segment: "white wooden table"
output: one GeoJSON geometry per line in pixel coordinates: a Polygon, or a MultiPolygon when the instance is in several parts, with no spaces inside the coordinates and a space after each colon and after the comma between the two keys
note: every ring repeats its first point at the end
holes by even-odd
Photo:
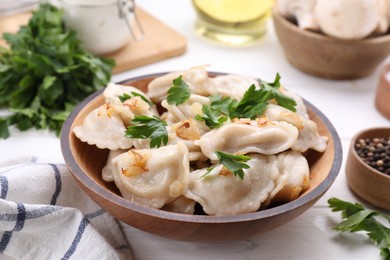
{"type": "MultiPolygon", "coordinates": [[[[167,0],[163,1],[139,0],[138,5],[186,37],[188,41],[188,49],[184,55],[115,75],[113,81],[118,82],[134,76],[158,72],[186,69],[196,65],[210,64],[209,70],[247,75],[272,81],[277,71],[281,74],[283,84],[309,101],[322,111],[332,122],[341,139],[344,152],[343,164],[338,177],[333,185],[323,197],[307,212],[278,229],[265,234],[243,240],[215,243],[198,243],[177,241],[155,236],[138,230],[124,224],[123,227],[133,251],[135,259],[145,260],[220,259],[334,259],[381,259],[378,249],[362,234],[339,234],[332,230],[333,226],[340,221],[340,213],[334,213],[327,207],[327,200],[331,197],[352,201],[360,201],[350,191],[347,185],[345,175],[345,163],[351,138],[357,132],[365,128],[377,126],[389,126],[389,121],[376,110],[374,100],[380,71],[384,64],[390,62],[390,57],[380,66],[374,74],[364,79],[345,81],[324,80],[302,73],[290,65],[286,60],[274,32],[271,20],[269,26],[269,31],[264,41],[257,45],[245,48],[231,48],[219,46],[206,41],[194,34],[195,14],[189,0],[167,0]]],[[[22,133],[13,128],[11,137],[6,140],[0,140],[0,162],[24,156],[38,155],[40,160],[55,163],[63,163],[59,139],[53,134],[47,131],[30,131],[22,133]]]]}

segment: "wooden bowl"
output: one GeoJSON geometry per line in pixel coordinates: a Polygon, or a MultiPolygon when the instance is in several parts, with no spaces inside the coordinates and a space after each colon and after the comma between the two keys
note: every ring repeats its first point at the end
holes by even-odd
{"type": "Polygon", "coordinates": [[[331,37],[318,33],[301,29],[294,23],[283,16],[274,7],[272,16],[275,31],[287,59],[293,66],[306,73],[323,78],[336,79],[354,79],[367,76],[374,72],[376,68],[390,53],[390,34],[358,40],[344,40],[331,37]]]}
{"type": "MultiPolygon", "coordinates": [[[[321,112],[305,100],[311,118],[316,122],[320,133],[329,137],[328,146],[324,153],[310,151],[307,155],[311,171],[311,188],[294,201],[275,207],[252,213],[228,216],[189,215],[169,212],[146,207],[123,198],[114,184],[103,181],[101,171],[107,160],[108,150],[102,150],[82,142],[73,134],[72,130],[74,126],[81,124],[86,115],[95,108],[104,103],[102,90],[90,96],[77,106],[68,118],[63,127],[61,135],[61,144],[63,156],[70,171],[83,190],[99,205],[105,210],[121,221],[141,230],[168,238],[191,241],[217,241],[244,238],[271,230],[290,221],[307,210],[327,191],[334,181],[340,169],[342,160],[342,149],[339,137],[331,123],[321,112]]],[[[145,91],[149,82],[155,78],[166,73],[148,75],[128,80],[126,84],[131,85],[145,91]]],[[[217,73],[209,73],[214,76],[217,73]]]]}
{"type": "Polygon", "coordinates": [[[387,64],[383,69],[381,73],[376,93],[375,102],[376,107],[379,112],[388,119],[390,119],[390,102],[389,104],[390,96],[390,64],[387,64]]]}
{"type": "Polygon", "coordinates": [[[361,138],[373,138],[390,137],[390,128],[386,127],[382,128],[372,128],[360,131],[352,138],[346,164],[346,175],[348,184],[351,190],[362,199],[371,204],[382,209],[390,210],[390,198],[389,194],[390,186],[390,176],[387,175],[371,167],[362,160],[357,153],[353,145],[361,138]]]}

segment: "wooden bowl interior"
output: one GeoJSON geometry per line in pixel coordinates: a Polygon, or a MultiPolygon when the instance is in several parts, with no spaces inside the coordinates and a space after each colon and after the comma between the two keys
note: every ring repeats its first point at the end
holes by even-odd
{"type": "MultiPolygon", "coordinates": [[[[188,215],[168,212],[147,208],[126,200],[122,198],[118,190],[114,184],[105,182],[102,178],[101,171],[105,164],[108,156],[108,150],[103,150],[91,145],[81,142],[73,133],[72,128],[81,124],[88,113],[105,102],[101,91],[94,96],[86,100],[74,112],[74,119],[65,124],[65,132],[63,150],[65,161],[73,161],[77,163],[67,163],[70,170],[83,189],[100,205],[119,219],[126,223],[148,232],[176,239],[180,239],[200,241],[217,241],[227,239],[235,239],[241,236],[247,236],[268,231],[287,222],[301,214],[319,199],[333,183],[341,167],[342,155],[340,140],[334,128],[322,113],[309,103],[305,101],[311,119],[317,124],[320,134],[329,137],[327,149],[324,153],[309,151],[306,156],[310,165],[311,177],[311,187],[297,199],[291,202],[253,213],[244,214],[233,216],[212,216],[188,215]],[[230,237],[226,235],[226,228],[231,229],[230,237]],[[257,222],[249,226],[248,221],[257,222]],[[173,231],[174,227],[181,231],[173,231]],[[221,224],[226,223],[228,227],[221,224]],[[176,224],[180,222],[180,227],[176,224]]],[[[148,84],[156,75],[130,80],[125,83],[145,91],[148,84]]]]}

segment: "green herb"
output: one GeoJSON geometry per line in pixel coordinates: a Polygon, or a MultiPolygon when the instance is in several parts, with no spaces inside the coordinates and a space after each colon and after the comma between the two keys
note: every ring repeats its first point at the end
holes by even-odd
{"type": "Polygon", "coordinates": [[[244,155],[237,155],[229,154],[218,151],[215,152],[220,162],[220,163],[212,167],[208,168],[206,173],[202,176],[201,177],[205,176],[214,169],[217,165],[222,164],[224,167],[242,180],[244,179],[244,173],[243,169],[247,169],[250,168],[248,164],[244,163],[251,159],[251,157],[244,155]]]}
{"type": "Polygon", "coordinates": [[[251,85],[247,91],[244,94],[243,98],[237,103],[231,106],[229,113],[230,118],[248,118],[253,119],[260,115],[264,113],[267,105],[267,101],[272,98],[270,98],[270,93],[261,88],[256,90],[255,85],[251,85]]]}
{"type": "Polygon", "coordinates": [[[336,198],[332,198],[328,200],[329,207],[333,209],[331,210],[334,212],[340,211],[342,216],[343,220],[340,224],[333,228],[336,230],[342,232],[348,231],[353,233],[361,231],[365,232],[370,239],[380,248],[380,253],[383,258],[389,260],[390,258],[390,229],[377,220],[377,218],[381,218],[387,222],[390,222],[390,218],[387,216],[376,211],[365,209],[361,204],[355,203],[355,204],[348,202],[336,198]]]}
{"type": "Polygon", "coordinates": [[[111,60],[96,57],[82,49],[81,45],[74,31],[66,30],[63,20],[63,11],[47,3],[42,3],[32,16],[27,25],[22,27],[16,34],[4,33],[3,37],[10,47],[9,49],[0,47],[0,107],[8,107],[13,114],[0,120],[0,138],[7,138],[9,134],[8,127],[14,125],[21,130],[26,130],[34,127],[39,129],[46,128],[54,130],[58,135],[65,120],[75,105],[92,93],[105,86],[111,77],[111,70],[115,63],[111,60]]]}
{"type": "Polygon", "coordinates": [[[279,91],[280,85],[280,76],[277,72],[274,82],[270,83],[259,80],[260,88],[257,88],[253,83],[244,94],[242,99],[238,101],[229,97],[225,98],[218,97],[210,97],[211,102],[210,105],[203,105],[202,110],[203,115],[197,115],[195,118],[200,121],[205,121],[206,125],[212,128],[218,128],[229,119],[238,118],[247,118],[254,119],[263,114],[270,100],[275,100],[277,104],[295,112],[296,101],[295,100],[283,94],[279,91]]]}
{"type": "Polygon", "coordinates": [[[125,137],[129,138],[133,138],[146,139],[150,138],[150,148],[159,147],[163,144],[166,145],[168,141],[168,134],[166,129],[167,123],[155,116],[151,117],[145,116],[136,116],[131,122],[133,125],[127,127],[126,134],[125,132],[125,137]]]}
{"type": "Polygon", "coordinates": [[[265,81],[259,80],[258,80],[261,85],[262,89],[263,89],[269,93],[270,97],[270,99],[275,99],[277,103],[277,104],[290,110],[294,112],[296,111],[296,101],[293,99],[283,94],[279,91],[280,85],[281,87],[280,80],[281,78],[279,73],[277,73],[274,82],[270,83],[265,81]]]}
{"type": "Polygon", "coordinates": [[[219,127],[228,120],[229,111],[229,107],[233,100],[233,99],[229,97],[224,97],[223,99],[220,95],[210,96],[210,101],[211,101],[210,105],[203,105],[202,110],[202,115],[196,115],[195,118],[200,121],[205,121],[206,125],[207,125],[211,128],[217,128],[219,127]]]}
{"type": "Polygon", "coordinates": [[[168,89],[167,103],[173,105],[178,105],[183,103],[189,99],[191,94],[190,91],[189,87],[183,79],[182,81],[182,76],[179,76],[179,77],[173,80],[173,84],[169,90],[168,89]]]}
{"type": "Polygon", "coordinates": [[[126,93],[125,92],[122,96],[118,96],[118,97],[122,103],[131,98],[136,96],[140,97],[140,98],[151,106],[155,104],[154,103],[148,99],[143,95],[136,92],[131,92],[131,95],[130,95],[126,93]]]}

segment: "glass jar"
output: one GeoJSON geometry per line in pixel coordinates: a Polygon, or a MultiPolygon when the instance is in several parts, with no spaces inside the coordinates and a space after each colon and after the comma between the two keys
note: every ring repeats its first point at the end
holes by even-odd
{"type": "Polygon", "coordinates": [[[136,41],[143,36],[143,30],[134,12],[135,8],[134,1],[130,0],[61,0],[64,11],[65,25],[69,28],[75,30],[85,49],[97,55],[105,54],[114,52],[125,46],[129,41],[131,35],[136,41]],[[134,21],[134,18],[141,31],[141,37],[135,37],[131,26],[134,21]]]}

